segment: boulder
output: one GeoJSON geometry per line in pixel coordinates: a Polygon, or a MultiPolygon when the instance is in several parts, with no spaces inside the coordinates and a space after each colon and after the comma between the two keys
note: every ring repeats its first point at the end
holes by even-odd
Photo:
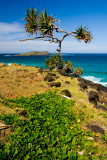
{"type": "Polygon", "coordinates": [[[56,74],[48,72],[47,74],[50,76],[56,76],[56,74]]]}
{"type": "Polygon", "coordinates": [[[20,112],[19,115],[22,116],[27,117],[27,112],[24,110],[20,112]]]}
{"type": "Polygon", "coordinates": [[[55,79],[48,75],[47,74],[44,78],[44,80],[49,82],[54,81],[55,81],[55,79]]]}
{"type": "Polygon", "coordinates": [[[49,84],[52,88],[53,86],[57,87],[61,87],[61,83],[59,82],[52,82],[49,84]]]}
{"type": "Polygon", "coordinates": [[[63,94],[68,97],[71,97],[71,94],[69,90],[67,89],[64,90],[63,91],[62,89],[61,94],[63,94]]]}
{"type": "Polygon", "coordinates": [[[79,86],[83,89],[87,89],[87,85],[84,83],[80,83],[79,86]]]}
{"type": "Polygon", "coordinates": [[[65,84],[68,85],[71,83],[69,81],[65,81],[65,84]]]}
{"type": "Polygon", "coordinates": [[[88,125],[87,127],[92,131],[96,133],[99,133],[104,134],[104,129],[100,127],[97,125],[88,125]]]}
{"type": "Polygon", "coordinates": [[[88,94],[89,103],[90,102],[96,105],[97,105],[97,101],[99,101],[99,97],[98,93],[94,91],[90,91],[88,94]]]}

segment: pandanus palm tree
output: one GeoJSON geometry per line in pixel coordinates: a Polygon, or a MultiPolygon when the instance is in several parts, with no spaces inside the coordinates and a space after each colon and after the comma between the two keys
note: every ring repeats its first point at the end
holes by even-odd
{"type": "Polygon", "coordinates": [[[60,20],[53,18],[52,15],[50,16],[49,17],[47,13],[45,8],[45,10],[38,13],[37,10],[33,9],[28,9],[26,15],[25,19],[27,21],[25,25],[25,29],[29,34],[34,35],[35,33],[36,37],[35,38],[31,38],[22,40],[19,41],[31,40],[40,39],[45,41],[49,41],[51,43],[58,43],[58,50],[57,48],[59,59],[58,64],[58,68],[60,68],[61,60],[61,45],[63,40],[68,36],[74,36],[74,38],[79,40],[80,41],[84,41],[85,43],[89,43],[92,39],[93,38],[91,34],[91,32],[89,32],[87,27],[82,26],[78,27],[75,31],[69,32],[62,30],[60,26],[60,20]],[[58,33],[63,33],[63,35],[61,39],[58,39],[60,38],[54,36],[56,31],[58,33]]]}

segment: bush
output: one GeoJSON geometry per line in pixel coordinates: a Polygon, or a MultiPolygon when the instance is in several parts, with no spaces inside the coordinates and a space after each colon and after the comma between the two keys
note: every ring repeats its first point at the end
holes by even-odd
{"type": "Polygon", "coordinates": [[[80,67],[78,67],[74,69],[75,78],[76,77],[78,77],[82,75],[83,73],[83,69],[80,67]]]}
{"type": "MultiPolygon", "coordinates": [[[[58,61],[59,59],[58,54],[53,54],[55,55],[51,55],[48,60],[47,58],[45,64],[50,70],[51,70],[56,68],[58,65],[58,61]]],[[[61,56],[61,66],[63,69],[64,62],[61,56]]]]}

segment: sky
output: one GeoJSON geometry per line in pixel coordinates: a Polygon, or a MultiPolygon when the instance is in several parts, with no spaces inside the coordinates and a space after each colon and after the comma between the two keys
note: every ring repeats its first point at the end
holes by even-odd
{"type": "MultiPolygon", "coordinates": [[[[91,43],[86,44],[82,42],[76,41],[73,37],[69,36],[70,37],[65,38],[62,44],[62,53],[107,53],[107,0],[74,0],[56,0],[52,1],[48,0],[0,0],[0,53],[21,53],[31,51],[41,51],[45,50],[50,52],[51,53],[56,53],[56,49],[58,48],[58,44],[51,43],[39,40],[28,41],[20,42],[18,41],[27,38],[32,38],[25,32],[24,27],[25,22],[23,19],[25,16],[26,10],[27,8],[31,8],[33,7],[39,11],[44,10],[45,8],[47,9],[47,13],[57,19],[61,20],[61,28],[64,30],[69,31],[67,32],[74,31],[79,25],[87,26],[91,32],[93,37],[93,39],[91,43]]],[[[57,36],[61,38],[62,35],[57,36]]]]}

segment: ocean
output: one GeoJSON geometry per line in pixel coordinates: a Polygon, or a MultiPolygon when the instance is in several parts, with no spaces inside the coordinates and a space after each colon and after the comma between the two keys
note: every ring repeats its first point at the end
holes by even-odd
{"type": "MultiPolygon", "coordinates": [[[[107,54],[80,54],[74,53],[76,54],[70,53],[62,53],[62,56],[65,61],[68,60],[72,62],[75,68],[76,67],[81,67],[83,69],[83,73],[82,77],[88,80],[90,80],[96,83],[98,83],[102,84],[102,85],[107,87],[107,54]]],[[[13,56],[13,54],[7,53],[8,54],[4,53],[6,54],[0,54],[0,63],[2,62],[8,65],[10,65],[12,63],[17,63],[22,65],[26,65],[39,67],[46,68],[45,64],[45,60],[50,57],[48,56],[13,56]]]]}

